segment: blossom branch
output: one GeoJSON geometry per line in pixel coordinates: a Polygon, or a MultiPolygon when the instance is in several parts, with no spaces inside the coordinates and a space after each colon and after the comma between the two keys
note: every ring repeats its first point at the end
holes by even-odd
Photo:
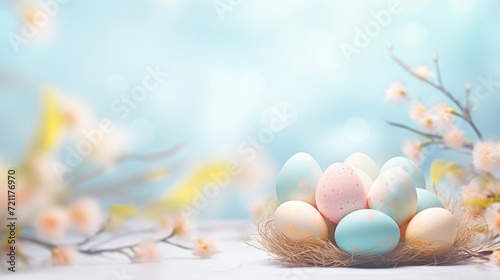
{"type": "MultiPolygon", "coordinates": [[[[388,50],[390,57],[395,61],[403,68],[409,73],[416,78],[426,83],[441,92],[451,100],[457,107],[461,112],[465,121],[470,125],[477,135],[480,140],[482,140],[482,135],[473,121],[470,112],[470,108],[461,104],[447,89],[443,87],[440,76],[439,69],[437,68],[439,84],[432,81],[425,77],[423,77],[414,72],[402,59],[395,55],[393,50],[392,45],[389,45],[388,50]]],[[[437,67],[437,58],[435,61],[437,67]]]]}

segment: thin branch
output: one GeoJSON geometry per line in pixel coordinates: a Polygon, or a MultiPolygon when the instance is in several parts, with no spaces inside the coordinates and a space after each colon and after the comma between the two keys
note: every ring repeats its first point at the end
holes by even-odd
{"type": "Polygon", "coordinates": [[[78,243],[76,244],[80,246],[81,246],[86,244],[92,240],[96,239],[95,238],[106,230],[106,226],[109,222],[110,221],[108,217],[108,220],[104,223],[101,226],[97,232],[91,236],[88,237],[82,241],[78,243]]]}
{"type": "Polygon", "coordinates": [[[173,243],[167,240],[162,241],[170,245],[180,248],[188,250],[190,250],[193,248],[189,247],[175,243],[173,243]]]}
{"type": "Polygon", "coordinates": [[[20,236],[18,239],[21,240],[36,244],[44,247],[49,249],[53,249],[59,247],[54,244],[49,242],[47,242],[37,239],[29,237],[20,236]]]}
{"type": "Polygon", "coordinates": [[[427,133],[410,127],[402,124],[386,120],[386,124],[387,122],[389,125],[405,129],[410,131],[418,135],[429,138],[430,139],[441,139],[442,137],[442,136],[435,134],[427,133]]]}
{"type": "Polygon", "coordinates": [[[129,235],[145,233],[153,233],[153,229],[149,228],[150,229],[141,229],[133,231],[123,232],[110,236],[91,245],[91,248],[94,248],[98,246],[111,241],[116,240],[122,237],[129,235]]]}
{"type": "Polygon", "coordinates": [[[439,65],[438,61],[437,54],[435,54],[433,59],[435,64],[436,72],[439,83],[440,86],[444,88],[441,76],[439,65]]]}

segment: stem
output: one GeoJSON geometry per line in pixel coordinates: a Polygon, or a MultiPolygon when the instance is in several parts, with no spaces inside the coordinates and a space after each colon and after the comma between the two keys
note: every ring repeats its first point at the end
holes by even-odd
{"type": "Polygon", "coordinates": [[[173,243],[167,240],[162,241],[170,245],[184,249],[189,250],[190,250],[193,248],[185,246],[179,244],[173,243]]]}
{"type": "Polygon", "coordinates": [[[21,240],[29,242],[45,247],[49,249],[53,249],[59,247],[54,244],[49,242],[47,242],[37,239],[28,237],[19,236],[19,240],[21,240]]]}
{"type": "Polygon", "coordinates": [[[435,59],[434,60],[436,71],[437,76],[439,83],[440,86],[443,87],[442,78],[441,80],[441,75],[439,67],[438,59],[437,58],[435,59]]]}
{"type": "Polygon", "coordinates": [[[152,233],[153,231],[153,229],[141,229],[139,230],[131,231],[127,232],[123,232],[109,237],[99,241],[91,246],[93,248],[94,248],[105,243],[118,239],[124,236],[136,234],[145,233],[152,233]]]}
{"type": "Polygon", "coordinates": [[[437,139],[441,139],[442,137],[442,136],[435,134],[427,133],[410,127],[402,124],[389,121],[386,120],[386,124],[387,122],[389,125],[405,129],[410,131],[418,135],[429,138],[434,140],[437,139]]]}

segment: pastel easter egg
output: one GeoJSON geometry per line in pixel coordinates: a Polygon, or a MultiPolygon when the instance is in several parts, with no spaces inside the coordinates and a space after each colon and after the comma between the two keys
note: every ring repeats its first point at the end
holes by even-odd
{"type": "Polygon", "coordinates": [[[391,168],[396,167],[400,167],[404,169],[409,175],[413,182],[415,187],[425,189],[426,185],[425,177],[420,169],[416,163],[407,158],[403,157],[395,157],[390,159],[384,164],[380,170],[380,174],[391,168]]]}
{"type": "Polygon", "coordinates": [[[366,202],[367,196],[362,182],[360,178],[352,168],[342,163],[334,163],[327,168],[319,180],[316,192],[316,200],[317,208],[326,219],[336,224],[344,217],[353,211],[366,208],[366,202]]]}
{"type": "Polygon", "coordinates": [[[424,189],[416,189],[417,193],[418,201],[417,209],[417,213],[421,212],[421,211],[429,208],[438,207],[443,208],[443,205],[440,199],[433,193],[424,189]]]}
{"type": "Polygon", "coordinates": [[[429,253],[433,253],[437,254],[445,251],[451,247],[455,241],[457,234],[457,220],[451,212],[443,208],[428,208],[415,215],[409,223],[406,230],[405,239],[406,244],[412,246],[419,247],[429,253]]]}
{"type": "Polygon", "coordinates": [[[375,161],[370,157],[367,155],[363,153],[353,153],[344,160],[344,163],[352,167],[357,168],[363,171],[367,174],[373,179],[371,180],[375,180],[379,173],[379,167],[375,161]]]}
{"type": "Polygon", "coordinates": [[[322,169],[313,157],[306,153],[301,152],[294,155],[284,164],[278,176],[276,186],[276,193],[278,201],[281,203],[292,200],[297,200],[306,202],[314,206],[316,205],[315,198],[316,187],[322,173],[322,169]]]}
{"type": "Polygon", "coordinates": [[[380,211],[386,214],[396,221],[397,225],[402,225],[408,222],[413,217],[416,212],[418,203],[416,190],[411,179],[406,171],[399,167],[395,167],[387,170],[379,175],[379,176],[373,183],[368,194],[368,208],[380,211]]]}
{"type": "Polygon", "coordinates": [[[339,223],[335,231],[335,240],[339,248],[347,253],[361,255],[384,255],[394,250],[399,242],[400,236],[400,230],[396,222],[387,215],[379,211],[368,209],[361,209],[353,212],[344,217],[339,223]]]}
{"type": "Polygon", "coordinates": [[[322,240],[328,240],[328,230],[326,222],[318,210],[309,204],[301,201],[287,201],[279,206],[276,211],[273,218],[275,229],[291,240],[298,241],[307,241],[314,242],[316,238],[322,240]]]}
{"type": "Polygon", "coordinates": [[[371,177],[363,171],[362,170],[357,168],[353,168],[353,169],[360,178],[361,180],[366,193],[368,193],[368,192],[370,188],[373,183],[373,181],[371,177]]]}

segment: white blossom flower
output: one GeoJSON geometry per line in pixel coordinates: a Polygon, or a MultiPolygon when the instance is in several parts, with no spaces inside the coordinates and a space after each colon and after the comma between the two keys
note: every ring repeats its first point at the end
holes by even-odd
{"type": "Polygon", "coordinates": [[[186,217],[180,216],[175,219],[175,223],[174,232],[177,237],[185,239],[189,239],[190,238],[195,227],[194,223],[189,219],[186,217]]]}
{"type": "Polygon", "coordinates": [[[449,146],[454,149],[458,149],[462,147],[464,143],[464,139],[463,136],[464,132],[462,130],[455,126],[453,126],[453,127],[443,134],[443,141],[449,146]]]}
{"type": "Polygon", "coordinates": [[[157,223],[158,221],[159,230],[164,234],[169,233],[174,229],[175,221],[171,216],[167,215],[162,215],[162,216],[158,218],[157,223]]]}
{"type": "Polygon", "coordinates": [[[500,203],[493,203],[485,210],[484,217],[488,225],[488,228],[490,232],[493,236],[498,235],[500,234],[500,203]]]}
{"type": "Polygon", "coordinates": [[[423,65],[425,66],[421,66],[415,69],[414,73],[421,79],[427,79],[434,76],[434,74],[431,69],[427,66],[423,65]]]}
{"type": "Polygon", "coordinates": [[[133,257],[133,261],[142,263],[145,262],[152,262],[156,261],[159,257],[159,250],[158,246],[159,245],[152,241],[148,240],[132,248],[133,253],[134,253],[133,257]]]}
{"type": "Polygon", "coordinates": [[[66,123],[73,133],[80,134],[83,130],[88,129],[97,128],[98,126],[97,122],[90,107],[84,100],[75,96],[61,96],[60,99],[61,107],[66,123]]]}
{"type": "Polygon", "coordinates": [[[65,209],[57,207],[52,207],[41,211],[37,218],[35,220],[35,228],[38,235],[43,238],[50,239],[56,239],[62,237],[64,233],[67,229],[69,225],[68,213],[65,209]]]}
{"type": "Polygon", "coordinates": [[[209,258],[215,254],[219,253],[215,245],[215,241],[213,239],[209,238],[201,238],[197,240],[193,249],[193,254],[202,258],[209,258]]]}
{"type": "Polygon", "coordinates": [[[73,263],[77,253],[76,249],[71,247],[60,247],[52,249],[52,254],[51,261],[53,265],[58,266],[65,266],[70,265],[73,263]]]}
{"type": "Polygon", "coordinates": [[[406,95],[407,91],[405,86],[398,82],[395,82],[391,84],[391,86],[386,90],[385,99],[391,101],[392,101],[398,104],[402,103],[406,99],[406,95]]]}
{"type": "Polygon", "coordinates": [[[500,167],[500,148],[499,144],[491,141],[479,141],[474,144],[472,158],[473,156],[473,165],[477,172],[493,173],[500,167]]]}
{"type": "Polygon", "coordinates": [[[405,156],[414,161],[418,163],[419,163],[423,160],[422,149],[422,142],[418,140],[414,139],[408,139],[404,144],[402,148],[402,151],[405,156]]]}
{"type": "Polygon", "coordinates": [[[454,119],[451,113],[452,109],[444,102],[441,102],[434,105],[428,112],[428,116],[430,119],[432,127],[432,131],[436,131],[442,133],[449,130],[452,125],[453,125],[454,119]]]}
{"type": "Polygon", "coordinates": [[[423,122],[426,116],[427,109],[423,104],[422,102],[418,100],[413,100],[415,101],[412,101],[409,107],[409,113],[410,119],[416,123],[421,124],[419,123],[423,122]]]}
{"type": "Polygon", "coordinates": [[[103,213],[99,204],[95,199],[89,198],[83,198],[73,203],[69,208],[69,213],[71,222],[74,228],[81,232],[87,236],[90,236],[96,233],[102,225],[104,218],[103,213]]]}
{"type": "Polygon", "coordinates": [[[488,192],[485,187],[486,181],[479,177],[474,177],[469,183],[468,185],[463,188],[462,193],[462,202],[466,205],[468,209],[471,214],[476,216],[482,214],[484,208],[478,205],[467,205],[471,202],[477,200],[481,200],[487,198],[488,192]]]}

